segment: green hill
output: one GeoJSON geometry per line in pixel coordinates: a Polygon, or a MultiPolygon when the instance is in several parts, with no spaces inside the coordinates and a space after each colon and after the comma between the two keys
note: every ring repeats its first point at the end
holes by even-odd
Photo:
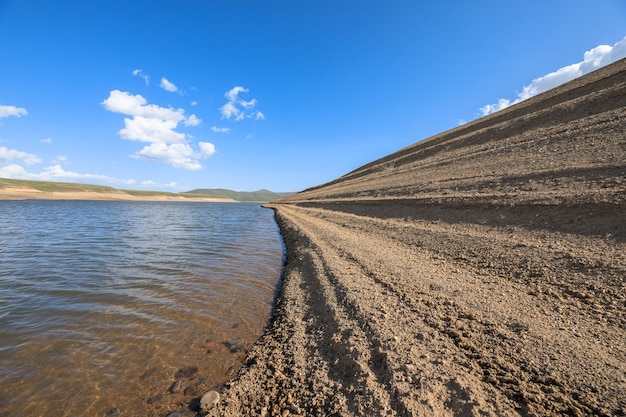
{"type": "Polygon", "coordinates": [[[243,191],[236,191],[225,189],[216,188],[212,189],[197,189],[182,193],[182,195],[222,198],[230,198],[242,202],[269,202],[292,194],[294,193],[288,192],[278,193],[263,189],[256,191],[249,192],[243,191]]]}
{"type": "Polygon", "coordinates": [[[160,197],[211,198],[231,200],[242,202],[269,202],[294,193],[276,193],[264,189],[252,192],[233,191],[226,189],[198,189],[187,192],[178,193],[159,191],[127,190],[122,190],[107,186],[74,183],[8,179],[0,178],[0,189],[17,188],[30,189],[48,193],[92,192],[101,193],[123,193],[131,196],[148,197],[160,197]]]}

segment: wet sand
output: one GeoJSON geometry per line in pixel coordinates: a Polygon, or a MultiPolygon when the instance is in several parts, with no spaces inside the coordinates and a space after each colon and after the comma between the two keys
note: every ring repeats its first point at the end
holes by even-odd
{"type": "Polygon", "coordinates": [[[334,181],[271,203],[288,249],[283,282],[267,331],[248,353],[244,367],[222,392],[222,400],[208,415],[275,416],[298,415],[331,416],[489,416],[626,415],[626,59],[505,110],[418,143],[358,169],[334,181]]]}

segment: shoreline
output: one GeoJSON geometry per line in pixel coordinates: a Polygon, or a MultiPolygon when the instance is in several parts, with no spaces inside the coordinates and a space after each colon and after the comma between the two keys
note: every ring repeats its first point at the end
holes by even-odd
{"type": "Polygon", "coordinates": [[[138,195],[133,195],[122,192],[103,192],[83,191],[61,192],[46,192],[37,190],[30,188],[8,188],[0,189],[0,201],[50,200],[94,201],[152,201],[156,202],[160,201],[183,202],[226,202],[230,203],[238,201],[233,199],[223,198],[189,198],[181,196],[153,195],[148,195],[144,196],[138,195]]]}

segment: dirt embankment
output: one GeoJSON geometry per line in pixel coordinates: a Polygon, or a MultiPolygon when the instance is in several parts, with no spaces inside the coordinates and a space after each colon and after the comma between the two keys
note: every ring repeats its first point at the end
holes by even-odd
{"type": "Polygon", "coordinates": [[[438,415],[487,416],[626,415],[626,59],[504,111],[423,141],[365,166],[332,182],[272,203],[288,250],[283,285],[267,332],[249,352],[245,366],[222,393],[222,401],[209,415],[422,416],[438,415]]]}

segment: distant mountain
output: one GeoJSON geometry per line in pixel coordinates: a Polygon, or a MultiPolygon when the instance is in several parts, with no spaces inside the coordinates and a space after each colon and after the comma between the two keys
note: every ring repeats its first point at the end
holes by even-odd
{"type": "Polygon", "coordinates": [[[242,191],[235,191],[226,189],[214,188],[209,189],[196,189],[186,192],[181,193],[181,195],[190,195],[217,198],[228,198],[242,202],[267,202],[271,201],[294,194],[291,192],[284,192],[280,193],[274,192],[264,189],[250,192],[242,191]]]}

